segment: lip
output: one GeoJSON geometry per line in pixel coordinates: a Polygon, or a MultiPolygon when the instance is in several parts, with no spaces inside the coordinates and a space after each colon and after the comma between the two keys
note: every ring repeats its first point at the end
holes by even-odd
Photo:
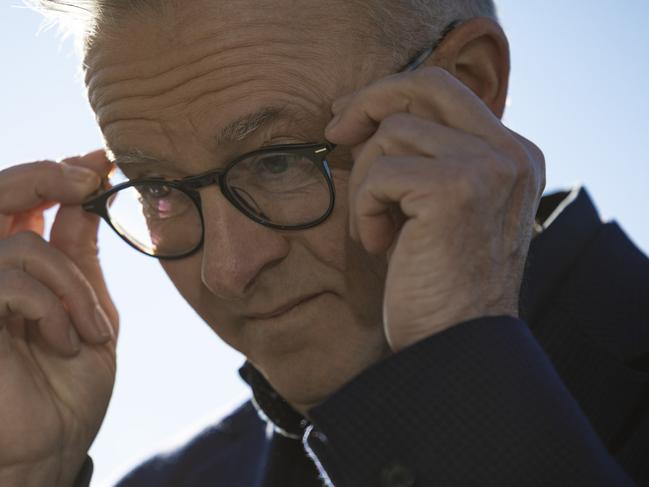
{"type": "Polygon", "coordinates": [[[317,293],[304,296],[291,301],[284,305],[270,312],[264,313],[257,313],[248,315],[248,319],[262,320],[274,318],[278,317],[290,311],[294,308],[311,300],[325,293],[324,292],[317,293]]]}

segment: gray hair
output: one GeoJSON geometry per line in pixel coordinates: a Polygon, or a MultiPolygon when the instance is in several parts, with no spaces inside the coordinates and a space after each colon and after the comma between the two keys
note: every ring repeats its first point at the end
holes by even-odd
{"type": "Polygon", "coordinates": [[[486,17],[498,22],[497,11],[494,0],[354,0],[360,5],[365,7],[367,13],[375,25],[381,44],[391,49],[397,57],[406,53],[412,54],[438,40],[444,35],[446,29],[456,22],[460,22],[477,17],[486,17]]]}
{"type": "MultiPolygon", "coordinates": [[[[359,6],[376,28],[373,35],[380,43],[396,52],[410,52],[440,38],[448,25],[455,21],[462,21],[477,17],[487,17],[497,21],[497,15],[494,0],[348,0],[359,6]]],[[[87,49],[94,37],[104,24],[110,23],[133,12],[153,9],[160,10],[173,0],[24,0],[29,4],[44,13],[52,20],[62,25],[65,29],[76,33],[87,49]]]]}

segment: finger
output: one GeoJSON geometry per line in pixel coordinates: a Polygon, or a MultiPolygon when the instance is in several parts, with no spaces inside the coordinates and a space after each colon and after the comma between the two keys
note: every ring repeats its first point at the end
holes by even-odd
{"type": "Polygon", "coordinates": [[[100,344],[112,339],[112,328],[100,308],[100,304],[94,290],[84,275],[70,259],[60,251],[47,243],[39,236],[30,232],[25,232],[0,241],[0,269],[19,268],[43,284],[62,301],[68,310],[79,333],[86,342],[93,344],[100,344]]]}
{"type": "Polygon", "coordinates": [[[331,108],[332,114],[336,115],[342,111],[348,104],[352,100],[356,93],[350,93],[335,100],[331,108]]]}
{"type": "Polygon", "coordinates": [[[523,156],[529,161],[533,188],[536,192],[536,204],[539,204],[546,186],[546,163],[544,154],[539,147],[528,139],[517,133],[508,129],[512,136],[518,143],[520,148],[522,148],[524,152],[523,156]]]}
{"type": "Polygon", "coordinates": [[[351,207],[350,224],[352,228],[352,236],[358,240],[368,252],[379,255],[387,251],[392,244],[399,230],[398,224],[408,218],[416,217],[416,208],[412,208],[408,198],[421,190],[421,181],[431,163],[429,159],[412,157],[396,158],[382,157],[377,160],[357,190],[351,194],[351,207]],[[405,218],[399,222],[395,217],[395,212],[401,212],[405,218]]]}
{"type": "Polygon", "coordinates": [[[40,161],[11,167],[0,172],[0,213],[15,213],[33,209],[47,202],[55,201],[67,204],[72,204],[81,202],[99,187],[100,179],[94,172],[66,164],[60,164],[50,161],[40,161]]]}
{"type": "Polygon", "coordinates": [[[480,157],[493,150],[483,139],[473,135],[411,114],[397,113],[389,116],[381,122],[375,133],[365,142],[354,148],[352,152],[355,158],[355,167],[363,159],[372,159],[380,155],[419,155],[427,157],[442,157],[450,155],[469,159],[475,157],[480,157]]]}
{"type": "Polygon", "coordinates": [[[42,236],[45,228],[45,219],[42,212],[35,212],[34,215],[31,211],[26,213],[20,213],[15,216],[13,220],[13,223],[7,233],[0,233],[3,236],[8,234],[13,235],[22,232],[32,232],[42,236]]]}
{"type": "Polygon", "coordinates": [[[25,318],[19,315],[15,314],[15,315],[0,319],[0,332],[4,326],[8,332],[11,337],[18,339],[25,340],[27,337],[26,328],[27,324],[25,318]]]}
{"type": "Polygon", "coordinates": [[[54,202],[47,202],[24,212],[20,212],[15,214],[4,213],[0,213],[0,238],[24,231],[32,231],[41,235],[43,234],[45,221],[44,220],[43,212],[58,203],[54,202]]]}
{"type": "Polygon", "coordinates": [[[65,159],[61,162],[73,167],[78,167],[90,170],[97,174],[101,178],[103,178],[115,167],[108,159],[103,149],[99,149],[88,153],[84,155],[65,159]]]}
{"type": "Polygon", "coordinates": [[[45,286],[27,274],[17,269],[0,270],[0,320],[18,315],[28,320],[35,321],[44,339],[55,351],[65,356],[74,356],[80,351],[80,340],[60,300],[45,286]]]}
{"type": "MultiPolygon", "coordinates": [[[[76,205],[62,205],[57,214],[50,235],[50,243],[66,255],[80,270],[94,289],[103,313],[112,327],[112,332],[116,336],[118,332],[118,314],[108,292],[100,265],[98,254],[97,235],[100,218],[83,210],[77,203],[76,205]]],[[[108,160],[103,151],[98,151],[66,162],[73,165],[93,170],[102,180],[112,170],[113,166],[108,160]]]]}
{"type": "Polygon", "coordinates": [[[327,128],[325,135],[333,143],[351,146],[361,143],[375,132],[380,122],[390,115],[397,113],[410,113],[491,140],[496,141],[503,137],[504,132],[500,121],[472,91],[448,72],[440,68],[423,68],[411,73],[405,73],[389,76],[359,91],[342,109],[327,128]]]}
{"type": "MultiPolygon", "coordinates": [[[[350,195],[350,219],[353,223],[355,236],[371,254],[383,254],[392,246],[404,222],[421,220],[425,222],[420,228],[435,229],[438,224],[446,225],[450,222],[463,223],[461,213],[471,205],[491,203],[501,206],[508,192],[508,188],[500,188],[494,193],[493,188],[499,184],[486,178],[487,168],[479,164],[472,164],[452,159],[436,159],[408,156],[384,156],[378,158],[355,194],[350,195]],[[456,217],[448,214],[454,212],[460,212],[456,217]],[[393,218],[397,212],[399,219],[393,218]]],[[[433,244],[434,231],[426,231],[423,235],[411,241],[412,246],[421,245],[423,249],[433,244]]]]}
{"type": "MultiPolygon", "coordinates": [[[[382,122],[377,132],[366,142],[355,148],[355,160],[353,169],[348,182],[348,190],[350,199],[357,193],[359,185],[363,182],[377,159],[384,156],[400,156],[434,158],[444,158],[461,159],[467,161],[477,161],[493,153],[492,149],[484,140],[472,135],[414,115],[401,113],[389,116],[382,122]]],[[[352,236],[357,233],[352,226],[352,236]]],[[[421,186],[421,181],[417,181],[417,186],[421,186]]]]}
{"type": "Polygon", "coordinates": [[[99,259],[99,251],[97,243],[97,234],[100,218],[85,211],[79,206],[62,206],[58,212],[50,236],[50,243],[70,259],[83,274],[94,290],[100,305],[98,312],[105,322],[109,323],[114,336],[118,335],[118,313],[110,297],[104,278],[99,259]]]}

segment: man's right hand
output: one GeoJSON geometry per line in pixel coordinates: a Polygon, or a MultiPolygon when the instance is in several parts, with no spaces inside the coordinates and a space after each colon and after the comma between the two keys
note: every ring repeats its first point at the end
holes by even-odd
{"type": "Polygon", "coordinates": [[[97,230],[100,219],[83,211],[80,204],[98,188],[111,166],[102,150],[85,156],[66,160],[62,164],[46,161],[14,166],[0,172],[0,486],[71,486],[84,461],[88,450],[103,420],[112,391],[116,369],[115,345],[118,328],[118,315],[106,288],[97,254],[97,230]],[[52,228],[49,243],[43,239],[43,211],[57,204],[61,204],[52,228]]]}

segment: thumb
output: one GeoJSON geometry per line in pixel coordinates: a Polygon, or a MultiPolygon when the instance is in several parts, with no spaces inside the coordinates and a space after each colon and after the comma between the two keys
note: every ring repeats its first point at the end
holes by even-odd
{"type": "MultiPolygon", "coordinates": [[[[100,265],[98,253],[97,236],[100,221],[100,217],[87,212],[79,205],[61,205],[56,216],[50,235],[50,244],[68,256],[78,267],[95,290],[99,302],[113,325],[116,336],[118,329],[118,313],[110,297],[100,265]]],[[[81,166],[96,171],[102,179],[106,178],[112,167],[103,150],[90,153],[84,156],[67,159],[61,162],[74,166],[81,166]]]]}

